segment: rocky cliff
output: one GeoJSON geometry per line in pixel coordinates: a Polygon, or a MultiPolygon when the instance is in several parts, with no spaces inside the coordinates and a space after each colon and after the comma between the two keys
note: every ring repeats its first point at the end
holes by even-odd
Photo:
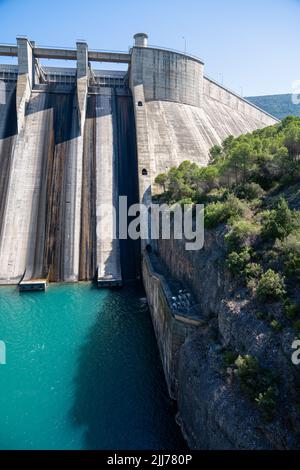
{"type": "MultiPolygon", "coordinates": [[[[206,230],[205,244],[203,249],[197,252],[185,251],[185,240],[159,240],[156,249],[161,259],[169,269],[170,276],[183,282],[193,293],[199,303],[198,308],[205,321],[187,337],[178,354],[177,381],[178,421],[190,447],[196,449],[299,449],[300,441],[299,401],[297,397],[300,388],[299,367],[292,363],[292,344],[295,338],[295,332],[286,324],[281,331],[276,331],[269,324],[256,315],[258,307],[245,288],[232,278],[225,266],[226,248],[223,240],[228,227],[223,225],[213,230],[206,230]],[[271,374],[276,380],[278,393],[273,418],[266,417],[254,400],[250,400],[243,387],[243,382],[236,377],[234,360],[238,356],[249,355],[257,359],[262,374],[271,374]]],[[[271,307],[276,318],[277,304],[273,303],[271,307]]]]}

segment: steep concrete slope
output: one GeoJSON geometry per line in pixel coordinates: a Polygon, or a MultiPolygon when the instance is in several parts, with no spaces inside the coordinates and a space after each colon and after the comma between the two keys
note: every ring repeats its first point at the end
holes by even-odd
{"type": "MultiPolygon", "coordinates": [[[[151,101],[146,103],[146,109],[149,133],[149,142],[150,160],[153,166],[151,170],[152,177],[173,166],[177,166],[184,160],[190,160],[201,165],[207,165],[210,149],[214,144],[219,144],[229,135],[237,136],[244,133],[250,132],[258,128],[265,127],[266,123],[262,122],[250,114],[246,114],[206,95],[203,98],[203,103],[201,108],[184,104],[165,101],[151,101]]],[[[268,123],[273,125],[276,121],[270,118],[268,123]]]]}
{"type": "Polygon", "coordinates": [[[118,212],[118,142],[115,94],[113,88],[98,88],[97,93],[88,97],[87,113],[84,144],[84,171],[82,201],[81,255],[80,260],[80,279],[89,279],[94,276],[97,270],[99,285],[109,285],[121,283],[120,245],[115,235],[117,230],[118,212]]]}
{"type": "Polygon", "coordinates": [[[38,198],[40,192],[42,171],[44,155],[45,131],[49,125],[48,117],[49,113],[43,111],[45,104],[45,95],[32,96],[29,106],[25,124],[17,138],[12,158],[10,176],[7,191],[7,199],[3,219],[3,226],[0,249],[0,282],[15,283],[20,279],[24,272],[26,267],[32,272],[34,262],[37,226],[38,198]]]}
{"type": "Polygon", "coordinates": [[[16,99],[16,84],[6,85],[0,89],[0,238],[1,236],[1,232],[5,206],[7,189],[9,178],[12,154],[17,132],[17,121],[15,101],[16,99]]]}
{"type": "MultiPolygon", "coordinates": [[[[0,283],[17,283],[26,271],[24,280],[47,278],[54,281],[73,281],[78,279],[81,204],[82,140],[78,124],[77,99],[73,87],[63,86],[50,87],[39,85],[32,93],[27,107],[24,126],[18,134],[10,164],[5,173],[11,175],[7,184],[6,204],[3,213],[3,227],[0,248],[0,283]]],[[[5,151],[6,161],[10,155],[5,151]]]]}
{"type": "Polygon", "coordinates": [[[78,122],[76,93],[73,87],[64,86],[46,87],[41,87],[46,97],[45,108],[51,112],[51,119],[48,130],[49,134],[46,142],[45,153],[46,162],[43,168],[43,179],[44,183],[40,195],[40,201],[37,245],[34,271],[32,275],[34,278],[47,276],[52,281],[61,281],[76,280],[78,276],[79,254],[80,206],[78,208],[78,200],[81,196],[81,178],[82,156],[81,139],[78,122]],[[77,227],[73,227],[76,220],[77,227]]]}

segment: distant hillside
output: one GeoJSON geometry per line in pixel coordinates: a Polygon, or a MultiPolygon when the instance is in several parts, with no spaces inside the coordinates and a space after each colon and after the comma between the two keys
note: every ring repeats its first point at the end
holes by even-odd
{"type": "Polygon", "coordinates": [[[251,97],[245,98],[257,106],[266,111],[278,119],[282,119],[289,115],[300,116],[300,104],[298,105],[293,104],[291,94],[282,94],[278,95],[271,95],[251,97]]]}

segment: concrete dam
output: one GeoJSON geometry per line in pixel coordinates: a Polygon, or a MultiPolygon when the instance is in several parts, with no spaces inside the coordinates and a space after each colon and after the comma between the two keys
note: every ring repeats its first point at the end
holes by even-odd
{"type": "Polygon", "coordinates": [[[44,289],[48,282],[72,282],[95,279],[99,286],[120,286],[123,282],[137,277],[140,269],[139,253],[140,245],[138,241],[119,239],[109,235],[115,222],[113,214],[104,213],[104,207],[115,208],[118,220],[118,202],[120,194],[128,197],[128,205],[141,201],[148,203],[151,199],[151,189],[156,175],[187,159],[206,166],[211,147],[230,135],[235,136],[277,123],[276,119],[204,75],[203,61],[188,54],[149,45],[147,34],[135,34],[135,42],[128,52],[111,52],[90,50],[84,41],[78,42],[74,49],[40,47],[26,38],[18,36],[16,45],[0,45],[0,56],[17,57],[17,65],[0,65],[0,284],[19,284],[22,289],[44,289]],[[44,67],[43,59],[76,61],[76,68],[44,67]],[[94,62],[126,64],[128,70],[97,70],[92,67],[94,62]]]}

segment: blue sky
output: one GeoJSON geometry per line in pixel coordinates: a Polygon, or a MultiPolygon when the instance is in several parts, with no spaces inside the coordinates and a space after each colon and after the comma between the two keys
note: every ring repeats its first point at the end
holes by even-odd
{"type": "Polygon", "coordinates": [[[300,57],[299,53],[300,41],[300,0],[254,0],[250,2],[233,0],[107,0],[0,0],[0,43],[14,43],[16,35],[26,35],[41,45],[74,46],[77,39],[86,39],[90,48],[102,49],[127,50],[132,43],[132,37],[135,32],[146,31],[149,35],[149,43],[183,50],[185,36],[188,51],[204,59],[206,73],[239,93],[243,90],[244,96],[291,92],[292,82],[300,79],[300,57]]]}

